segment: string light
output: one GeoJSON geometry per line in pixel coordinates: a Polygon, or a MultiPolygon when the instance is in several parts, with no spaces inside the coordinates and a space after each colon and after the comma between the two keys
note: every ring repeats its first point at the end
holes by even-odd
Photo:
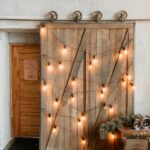
{"type": "Polygon", "coordinates": [[[136,89],[135,85],[132,83],[130,83],[130,85],[134,91],[136,89]]]}
{"type": "Polygon", "coordinates": [[[122,52],[120,50],[119,55],[119,59],[122,60],[123,56],[122,52]]]}
{"type": "Polygon", "coordinates": [[[59,69],[63,70],[64,68],[64,67],[61,61],[59,63],[59,69]]]}
{"type": "Polygon", "coordinates": [[[76,84],[76,80],[74,76],[72,79],[72,86],[75,86],[76,84]]]}
{"type": "Polygon", "coordinates": [[[57,132],[57,127],[58,126],[54,125],[52,131],[55,135],[57,132]]]}
{"type": "Polygon", "coordinates": [[[67,54],[67,49],[65,45],[64,45],[62,50],[62,54],[65,55],[67,54]]]}
{"type": "Polygon", "coordinates": [[[73,93],[70,94],[71,102],[74,102],[75,98],[73,93]]]}
{"type": "Polygon", "coordinates": [[[122,85],[123,86],[127,85],[126,84],[125,80],[124,79],[124,78],[121,79],[122,85]]]}
{"type": "Polygon", "coordinates": [[[48,117],[49,121],[53,120],[52,119],[52,116],[49,112],[48,117]]]}
{"type": "Polygon", "coordinates": [[[50,73],[53,69],[52,64],[51,66],[51,62],[48,62],[47,67],[49,72],[50,70],[50,73]]]}
{"type": "Polygon", "coordinates": [[[107,88],[103,82],[102,84],[102,91],[105,92],[106,92],[107,88]]]}
{"type": "Polygon", "coordinates": [[[101,98],[104,98],[104,93],[102,89],[101,91],[101,95],[100,93],[101,98]]]}
{"type": "Polygon", "coordinates": [[[131,80],[131,76],[127,73],[126,74],[126,78],[129,80],[131,80]]]}
{"type": "Polygon", "coordinates": [[[39,30],[43,33],[45,29],[45,25],[43,23],[41,26],[41,30],[39,30]]]}
{"type": "Polygon", "coordinates": [[[81,126],[82,123],[80,119],[78,117],[78,126],[81,126]]]}
{"type": "Polygon", "coordinates": [[[114,139],[115,139],[115,134],[111,133],[111,138],[114,139]]]}
{"type": "Polygon", "coordinates": [[[43,90],[45,91],[47,88],[47,84],[45,79],[43,85],[43,90]]]}
{"type": "Polygon", "coordinates": [[[127,55],[128,54],[128,50],[124,47],[122,48],[124,55],[127,55]]]}
{"type": "Polygon", "coordinates": [[[107,109],[108,108],[106,104],[104,102],[103,107],[106,111],[107,109]]]}
{"type": "Polygon", "coordinates": [[[109,104],[109,110],[111,114],[113,112],[113,108],[111,104],[109,104]]]}
{"type": "Polygon", "coordinates": [[[57,107],[58,107],[59,101],[59,99],[57,97],[54,102],[54,106],[57,107]]]}
{"type": "Polygon", "coordinates": [[[86,138],[84,137],[82,137],[82,145],[85,145],[86,143],[86,138]]]}
{"type": "Polygon", "coordinates": [[[81,115],[82,115],[81,120],[84,121],[86,120],[86,116],[84,112],[82,112],[81,115]]]}
{"type": "Polygon", "coordinates": [[[90,71],[91,70],[93,66],[92,67],[92,62],[90,60],[89,67],[90,71]]]}
{"type": "Polygon", "coordinates": [[[97,62],[96,56],[94,54],[93,56],[92,63],[95,65],[97,62]]]}

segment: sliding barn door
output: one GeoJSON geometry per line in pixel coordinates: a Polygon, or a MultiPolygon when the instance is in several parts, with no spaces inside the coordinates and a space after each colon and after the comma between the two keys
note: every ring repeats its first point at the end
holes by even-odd
{"type": "Polygon", "coordinates": [[[123,114],[129,114],[133,112],[133,91],[132,87],[134,78],[133,73],[133,24],[62,24],[55,24],[53,25],[46,25],[45,27],[41,27],[41,48],[42,52],[41,56],[42,64],[42,78],[41,83],[42,87],[41,108],[41,149],[54,150],[77,150],[96,149],[94,141],[96,141],[95,132],[96,129],[100,123],[123,114]],[[110,109],[105,109],[104,105],[105,105],[110,109]]]}

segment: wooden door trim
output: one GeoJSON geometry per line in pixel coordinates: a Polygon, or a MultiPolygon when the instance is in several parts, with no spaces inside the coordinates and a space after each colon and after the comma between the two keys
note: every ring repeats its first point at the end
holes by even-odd
{"type": "Polygon", "coordinates": [[[95,22],[91,23],[82,22],[80,23],[69,22],[57,23],[57,22],[52,24],[46,23],[44,24],[51,29],[85,29],[83,28],[90,29],[125,29],[134,27],[135,23],[136,22],[125,22],[127,23],[117,22],[117,24],[115,20],[114,22],[107,22],[93,23],[95,22]]]}
{"type": "MultiPolygon", "coordinates": [[[[12,120],[12,116],[14,112],[13,103],[13,90],[14,86],[12,82],[13,76],[13,71],[12,71],[14,67],[12,61],[13,63],[13,47],[19,46],[23,47],[21,46],[39,46],[40,48],[40,44],[29,44],[31,43],[27,44],[14,43],[10,43],[9,46],[9,53],[10,51],[9,56],[10,56],[9,61],[9,67],[10,67],[9,69],[10,73],[9,71],[10,77],[10,120],[11,128],[10,126],[11,130],[11,137],[13,138],[18,137],[20,136],[17,136],[13,135],[14,125],[12,120]]],[[[41,106],[41,101],[38,101],[40,102],[39,115],[40,126],[39,127],[39,136],[40,138],[41,123],[41,114],[40,116],[41,112],[41,108],[40,110],[41,106]]],[[[40,52],[41,54],[41,49],[40,52]]],[[[39,99],[41,100],[41,98],[39,99]]]]}

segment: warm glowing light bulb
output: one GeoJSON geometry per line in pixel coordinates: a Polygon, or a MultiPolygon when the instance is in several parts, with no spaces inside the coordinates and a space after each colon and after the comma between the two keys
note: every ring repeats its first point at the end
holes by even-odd
{"type": "Polygon", "coordinates": [[[104,102],[103,107],[106,111],[107,109],[108,108],[106,104],[104,102]]]}
{"type": "Polygon", "coordinates": [[[136,89],[135,85],[132,83],[130,83],[130,85],[134,91],[136,89]]]}
{"type": "Polygon", "coordinates": [[[45,30],[45,26],[44,23],[41,27],[41,30],[39,30],[43,33],[45,30]]]}
{"type": "Polygon", "coordinates": [[[105,92],[106,92],[107,88],[104,83],[103,85],[102,83],[102,91],[105,92]]]}
{"type": "Polygon", "coordinates": [[[44,79],[43,88],[44,92],[47,88],[47,84],[45,80],[44,79]]]}
{"type": "Polygon", "coordinates": [[[100,97],[103,98],[104,98],[104,93],[102,89],[101,92],[100,97]]]}
{"type": "Polygon", "coordinates": [[[124,79],[124,78],[121,79],[122,83],[122,86],[125,86],[126,84],[125,80],[124,79]]]}
{"type": "Polygon", "coordinates": [[[86,120],[86,116],[84,112],[82,112],[82,115],[81,120],[84,121],[86,120]]]}
{"type": "Polygon", "coordinates": [[[93,66],[92,67],[92,62],[90,60],[89,67],[90,71],[91,70],[93,66]]]}
{"type": "Polygon", "coordinates": [[[59,69],[63,70],[64,68],[64,67],[61,61],[59,63],[59,69]]]}
{"type": "Polygon", "coordinates": [[[127,73],[126,74],[126,78],[129,80],[131,80],[131,76],[127,73]]]}
{"type": "Polygon", "coordinates": [[[124,55],[127,55],[128,54],[128,50],[124,47],[122,48],[123,50],[124,55]]]}
{"type": "Polygon", "coordinates": [[[94,54],[93,56],[92,63],[95,65],[97,62],[97,60],[94,54]]]}
{"type": "Polygon", "coordinates": [[[80,119],[78,117],[78,126],[81,126],[82,123],[80,119]]]}
{"type": "Polygon", "coordinates": [[[51,66],[51,62],[48,62],[47,67],[49,72],[50,70],[50,73],[53,69],[52,64],[51,66]]]}
{"type": "Polygon", "coordinates": [[[82,144],[85,145],[86,144],[86,140],[85,137],[82,137],[82,144]]]}
{"type": "Polygon", "coordinates": [[[62,54],[65,55],[67,54],[67,49],[65,45],[64,46],[62,50],[62,54]]]}
{"type": "Polygon", "coordinates": [[[75,86],[76,84],[76,80],[73,76],[72,81],[72,86],[75,86]]]}
{"type": "Polygon", "coordinates": [[[115,139],[115,134],[111,133],[111,138],[114,139],[115,139]]]}
{"type": "Polygon", "coordinates": [[[74,102],[75,99],[74,94],[72,94],[70,95],[71,101],[72,102],[74,102]]]}
{"type": "Polygon", "coordinates": [[[131,76],[129,75],[127,76],[128,80],[131,80],[131,76]]]}
{"type": "Polygon", "coordinates": [[[109,109],[110,113],[113,113],[114,110],[112,106],[113,105],[109,105],[109,109]]]}
{"type": "Polygon", "coordinates": [[[59,101],[57,97],[54,102],[54,106],[57,107],[58,107],[59,103],[59,101]]]}
{"type": "Polygon", "coordinates": [[[122,52],[119,52],[119,59],[122,60],[123,59],[123,55],[122,52]]]}
{"type": "Polygon", "coordinates": [[[54,125],[52,131],[55,135],[57,133],[57,129],[56,125],[54,125]]]}
{"type": "Polygon", "coordinates": [[[51,121],[52,119],[52,115],[50,114],[48,114],[48,120],[51,121]]]}

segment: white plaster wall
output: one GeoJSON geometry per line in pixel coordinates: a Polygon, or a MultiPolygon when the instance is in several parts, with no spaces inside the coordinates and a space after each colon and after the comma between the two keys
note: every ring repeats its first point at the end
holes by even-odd
{"type": "Polygon", "coordinates": [[[127,11],[129,14],[129,18],[150,18],[150,0],[23,0],[0,0],[1,5],[0,6],[0,12],[1,16],[14,17],[18,17],[37,18],[42,17],[46,15],[48,11],[52,10],[56,10],[58,12],[59,16],[60,19],[68,18],[69,14],[75,10],[81,10],[83,13],[83,18],[87,18],[92,11],[96,10],[100,10],[103,12],[105,20],[106,19],[111,19],[115,12],[116,12],[123,9],[127,11]]]}
{"type": "Polygon", "coordinates": [[[36,44],[40,44],[40,37],[39,33],[9,33],[8,36],[9,43],[18,43],[22,44],[26,43],[27,44],[32,44],[30,43],[34,44],[32,43],[36,44]]]}
{"type": "Polygon", "coordinates": [[[144,22],[140,23],[137,23],[136,27],[135,38],[136,38],[135,43],[135,82],[137,89],[136,87],[135,96],[135,104],[134,109],[135,107],[135,113],[140,113],[144,115],[150,115],[150,22],[144,22]]]}
{"type": "Polygon", "coordinates": [[[8,38],[8,34],[6,32],[0,31],[0,53],[1,51],[0,60],[0,137],[0,150],[2,150],[6,144],[10,141],[11,137],[10,136],[10,91],[9,89],[10,85],[9,80],[10,82],[9,71],[9,49],[8,38]]]}

